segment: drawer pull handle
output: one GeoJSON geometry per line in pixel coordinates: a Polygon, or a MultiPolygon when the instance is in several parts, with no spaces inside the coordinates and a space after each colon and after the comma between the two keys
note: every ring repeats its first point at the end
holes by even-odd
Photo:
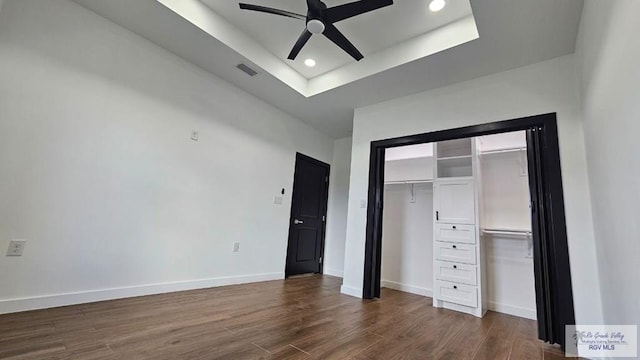
{"type": "Polygon", "coordinates": [[[455,249],[458,247],[455,245],[452,246],[454,250],[455,249]]]}
{"type": "Polygon", "coordinates": [[[453,288],[456,289],[457,289],[457,286],[454,285],[453,288]]]}
{"type": "Polygon", "coordinates": [[[452,226],[452,227],[454,230],[458,228],[456,226],[452,226]]]}
{"type": "Polygon", "coordinates": [[[457,269],[457,265],[453,265],[453,268],[456,269],[457,269]]]}

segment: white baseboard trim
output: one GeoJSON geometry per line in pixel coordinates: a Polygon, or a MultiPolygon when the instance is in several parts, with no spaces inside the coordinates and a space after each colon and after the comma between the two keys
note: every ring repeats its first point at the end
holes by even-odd
{"type": "Polygon", "coordinates": [[[10,313],[80,304],[101,301],[149,295],[224,286],[284,279],[284,272],[270,273],[234,276],[182,281],[171,282],[123,287],[49,295],[20,298],[0,300],[0,314],[10,313]]]}
{"type": "Polygon", "coordinates": [[[359,298],[362,298],[362,294],[363,290],[362,288],[353,287],[342,284],[340,289],[341,293],[347,295],[359,298]]]}
{"type": "Polygon", "coordinates": [[[343,278],[343,271],[338,270],[334,269],[324,268],[323,271],[324,274],[337,277],[343,278]]]}
{"type": "Polygon", "coordinates": [[[432,297],[433,295],[432,289],[400,283],[392,281],[386,280],[381,280],[381,287],[383,287],[410,293],[424,296],[428,297],[432,297]]]}
{"type": "Polygon", "coordinates": [[[536,309],[532,309],[516,306],[499,303],[488,301],[487,304],[487,308],[493,311],[507,314],[525,318],[533,320],[537,320],[537,314],[536,309]]]}

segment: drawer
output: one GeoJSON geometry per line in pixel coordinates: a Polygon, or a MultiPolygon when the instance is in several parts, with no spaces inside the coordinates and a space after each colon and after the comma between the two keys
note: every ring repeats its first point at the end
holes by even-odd
{"type": "Polygon", "coordinates": [[[435,241],[435,259],[437,260],[461,263],[470,264],[476,264],[476,246],[468,244],[461,244],[445,242],[435,241]]]}
{"type": "Polygon", "coordinates": [[[471,285],[477,285],[477,266],[465,264],[437,261],[435,263],[435,275],[436,279],[471,285]]]}
{"type": "Polygon", "coordinates": [[[436,280],[435,288],[436,292],[436,297],[440,300],[475,308],[478,306],[477,288],[478,287],[436,280]]]}
{"type": "Polygon", "coordinates": [[[476,243],[476,229],[475,225],[442,224],[435,224],[435,240],[448,242],[452,242],[474,244],[476,243]]]}

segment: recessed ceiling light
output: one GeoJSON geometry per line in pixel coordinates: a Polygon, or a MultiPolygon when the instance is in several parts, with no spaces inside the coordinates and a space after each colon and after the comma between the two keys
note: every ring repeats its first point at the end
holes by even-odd
{"type": "Polygon", "coordinates": [[[446,3],[445,0],[432,0],[429,5],[429,9],[433,12],[437,12],[441,10],[445,7],[446,3]]]}
{"type": "Polygon", "coordinates": [[[315,67],[316,65],[316,61],[313,59],[309,59],[311,58],[304,60],[304,64],[308,67],[315,67]]]}

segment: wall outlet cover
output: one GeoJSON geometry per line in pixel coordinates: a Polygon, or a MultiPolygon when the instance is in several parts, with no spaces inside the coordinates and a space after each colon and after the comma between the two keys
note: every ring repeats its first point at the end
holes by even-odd
{"type": "Polygon", "coordinates": [[[9,246],[7,252],[7,256],[22,256],[26,244],[26,240],[13,240],[9,242],[9,246]]]}
{"type": "Polygon", "coordinates": [[[234,254],[235,252],[239,252],[240,243],[238,242],[234,242],[233,246],[233,250],[234,254]]]}
{"type": "Polygon", "coordinates": [[[199,132],[197,131],[192,131],[191,134],[191,139],[194,141],[198,141],[199,137],[199,132]]]}

